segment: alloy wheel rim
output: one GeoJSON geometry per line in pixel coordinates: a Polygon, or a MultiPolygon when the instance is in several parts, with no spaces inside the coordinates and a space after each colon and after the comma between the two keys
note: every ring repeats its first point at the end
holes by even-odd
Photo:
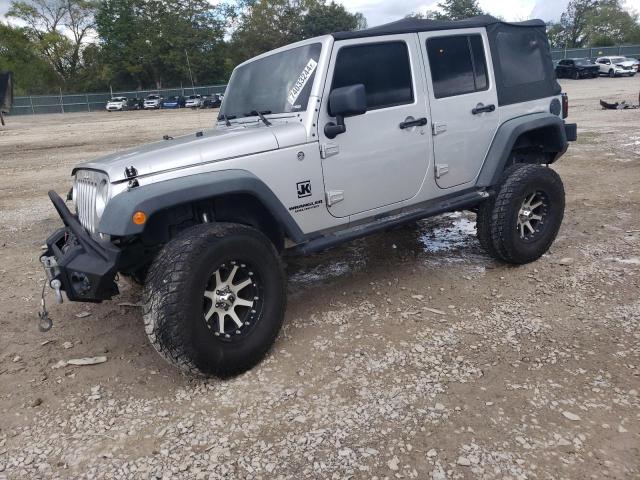
{"type": "Polygon", "coordinates": [[[262,308],[262,285],[258,274],[247,263],[234,260],[220,265],[209,278],[203,294],[203,317],[206,325],[216,338],[225,341],[231,341],[238,340],[250,333],[259,319],[262,308]]]}
{"type": "Polygon", "coordinates": [[[518,213],[516,228],[521,240],[528,241],[534,240],[538,236],[545,226],[545,222],[548,211],[548,200],[546,195],[542,192],[536,191],[525,196],[518,213]]]}

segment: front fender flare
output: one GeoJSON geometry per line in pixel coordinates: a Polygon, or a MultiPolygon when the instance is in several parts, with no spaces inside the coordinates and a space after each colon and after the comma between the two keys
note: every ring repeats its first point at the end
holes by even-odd
{"type": "Polygon", "coordinates": [[[235,169],[196,174],[133,188],[114,197],[108,204],[99,225],[99,232],[114,236],[129,236],[143,233],[145,225],[137,225],[132,222],[132,216],[137,211],[143,211],[149,220],[155,213],[171,207],[227,194],[248,194],[257,198],[271,213],[281,225],[286,234],[295,242],[301,242],[304,238],[303,232],[284,206],[268,186],[248,171],[235,169]]]}

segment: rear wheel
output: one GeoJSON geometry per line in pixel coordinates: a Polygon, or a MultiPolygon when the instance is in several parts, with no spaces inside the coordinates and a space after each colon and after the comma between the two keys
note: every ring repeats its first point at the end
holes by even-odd
{"type": "Polygon", "coordinates": [[[152,344],[165,359],[182,370],[191,373],[226,377],[244,372],[262,360],[274,342],[282,324],[285,306],[285,276],[279,256],[270,241],[260,232],[252,228],[235,224],[208,224],[190,228],[166,245],[150,268],[145,289],[145,306],[144,313],[145,329],[152,344]]]}
{"type": "Polygon", "coordinates": [[[579,80],[581,77],[580,78],[580,73],[576,70],[574,73],[573,77],[575,80],[579,80]]]}
{"type": "Polygon", "coordinates": [[[491,218],[491,239],[493,247],[500,258],[509,263],[522,264],[532,262],[547,252],[557,235],[564,215],[565,195],[563,184],[558,174],[550,168],[534,164],[526,164],[515,167],[502,183],[496,196],[491,218]]]}

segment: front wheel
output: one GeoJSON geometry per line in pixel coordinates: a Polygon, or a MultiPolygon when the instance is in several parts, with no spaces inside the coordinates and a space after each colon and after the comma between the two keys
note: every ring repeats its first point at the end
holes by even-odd
{"type": "Polygon", "coordinates": [[[574,74],[574,80],[578,80],[582,77],[580,77],[580,73],[577,71],[575,71],[574,74]]]}
{"type": "Polygon", "coordinates": [[[610,71],[609,69],[609,76],[610,78],[614,78],[615,76],[615,72],[612,68],[610,71]]]}
{"type": "Polygon", "coordinates": [[[285,275],[280,258],[273,245],[261,232],[243,225],[219,223],[195,226],[183,232],[164,247],[149,270],[145,291],[144,319],[146,332],[152,344],[167,361],[188,373],[226,377],[239,374],[251,368],[262,360],[275,341],[283,321],[286,300],[285,275]]]}
{"type": "Polygon", "coordinates": [[[500,186],[492,208],[490,224],[490,234],[492,247],[499,257],[508,263],[523,264],[534,261],[547,252],[557,235],[563,219],[565,204],[565,194],[562,181],[558,174],[549,167],[533,164],[524,164],[513,167],[500,186]]]}

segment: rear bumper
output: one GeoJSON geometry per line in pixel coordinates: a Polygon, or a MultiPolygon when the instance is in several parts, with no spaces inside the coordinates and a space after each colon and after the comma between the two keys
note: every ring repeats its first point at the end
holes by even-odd
{"type": "Polygon", "coordinates": [[[577,140],[577,124],[573,123],[566,123],[565,122],[564,127],[567,142],[572,142],[577,140]]]}
{"type": "Polygon", "coordinates": [[[119,293],[118,287],[115,281],[121,251],[113,246],[102,244],[93,239],[81,225],[75,216],[71,213],[62,200],[55,192],[49,192],[49,196],[65,225],[64,227],[54,232],[46,241],[47,250],[41,257],[51,287],[59,286],[59,290],[64,291],[69,301],[92,302],[100,302],[111,298],[119,293]]]}

